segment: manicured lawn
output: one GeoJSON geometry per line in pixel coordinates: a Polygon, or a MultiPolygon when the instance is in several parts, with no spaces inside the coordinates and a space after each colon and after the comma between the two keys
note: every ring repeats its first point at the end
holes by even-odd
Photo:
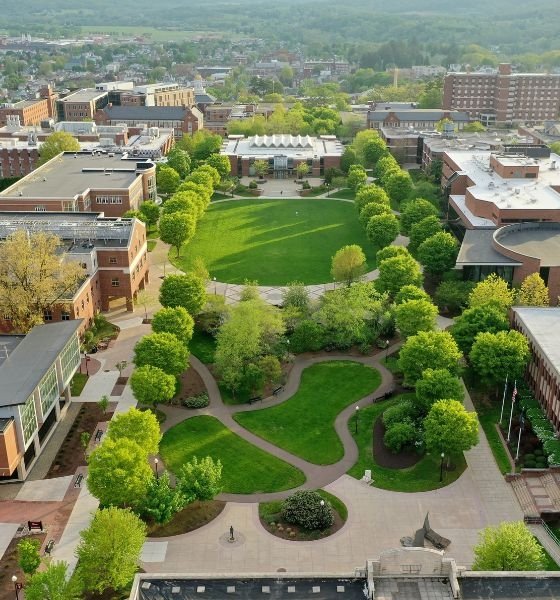
{"type": "Polygon", "coordinates": [[[336,191],[329,194],[330,198],[336,198],[354,200],[355,198],[355,191],[350,188],[343,188],[341,189],[336,191]]]}
{"type": "Polygon", "coordinates": [[[296,455],[312,463],[319,464],[332,464],[341,459],[344,453],[342,444],[333,426],[336,417],[343,409],[371,393],[379,386],[381,378],[377,371],[360,363],[348,361],[331,361],[310,366],[303,372],[300,387],[296,394],[278,406],[248,412],[238,413],[234,417],[239,424],[255,434],[296,455]]]}
{"type": "Polygon", "coordinates": [[[350,424],[350,430],[359,448],[359,457],[357,462],[347,473],[358,479],[362,479],[365,470],[371,470],[374,487],[395,491],[412,492],[426,491],[443,487],[456,480],[463,472],[466,467],[466,463],[463,455],[453,457],[452,462],[456,467],[454,471],[445,472],[443,484],[439,482],[440,472],[440,456],[426,455],[412,467],[403,469],[389,469],[378,466],[374,461],[372,451],[373,445],[372,432],[374,423],[384,410],[410,394],[406,394],[390,400],[374,404],[360,411],[358,434],[354,433],[353,420],[350,424]]]}
{"type": "Polygon", "coordinates": [[[160,444],[160,453],[167,467],[176,474],[180,467],[194,456],[201,458],[207,456],[221,460],[223,467],[223,492],[246,494],[287,490],[305,483],[305,475],[298,469],[248,443],[230,430],[214,417],[206,416],[197,416],[182,422],[165,432],[160,444]]]}
{"type": "Polygon", "coordinates": [[[214,500],[209,501],[196,501],[188,505],[182,510],[175,514],[170,522],[160,525],[153,523],[149,524],[148,529],[148,537],[165,537],[183,534],[197,529],[211,521],[219,515],[225,507],[225,502],[214,500]]]}
{"type": "Polygon", "coordinates": [[[76,372],[71,381],[71,396],[79,396],[83,390],[84,387],[88,379],[88,375],[84,373],[76,372]]]}
{"type": "Polygon", "coordinates": [[[507,452],[503,445],[495,425],[499,422],[501,406],[487,405],[482,405],[477,402],[476,410],[482,428],[485,434],[497,464],[502,474],[504,474],[512,471],[511,465],[508,456],[507,452]]]}
{"type": "Polygon", "coordinates": [[[230,199],[232,198],[231,194],[227,194],[220,192],[214,192],[211,198],[211,201],[215,201],[219,200],[230,199]]]}
{"type": "Polygon", "coordinates": [[[189,344],[189,351],[202,362],[206,364],[210,364],[214,362],[214,355],[216,347],[216,343],[215,338],[208,334],[195,328],[193,336],[189,344]]]}
{"type": "Polygon", "coordinates": [[[148,252],[152,252],[154,249],[157,243],[157,240],[148,240],[147,245],[147,250],[148,252]]]}
{"type": "Polygon", "coordinates": [[[369,270],[375,268],[376,248],[368,241],[352,204],[324,199],[308,199],[262,200],[256,198],[251,200],[241,200],[212,204],[203,219],[199,222],[197,231],[192,242],[184,246],[177,260],[174,250],[170,255],[171,262],[183,270],[188,271],[196,257],[202,257],[211,275],[219,281],[240,284],[248,280],[257,281],[262,285],[282,285],[297,280],[309,284],[331,282],[331,257],[344,245],[356,243],[361,246],[366,254],[369,270]]]}

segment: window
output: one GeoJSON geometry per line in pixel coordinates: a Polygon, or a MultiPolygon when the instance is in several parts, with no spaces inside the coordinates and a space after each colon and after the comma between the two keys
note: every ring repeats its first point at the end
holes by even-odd
{"type": "Polygon", "coordinates": [[[41,381],[39,385],[39,389],[41,400],[41,411],[44,419],[56,401],[59,395],[57,375],[55,366],[53,365],[41,381]]]}
{"type": "Polygon", "coordinates": [[[61,314],[61,319],[62,321],[66,321],[70,320],[70,315],[68,312],[64,311],[61,314]]]}
{"type": "Polygon", "coordinates": [[[44,321],[52,321],[53,319],[52,313],[51,310],[48,309],[44,311],[44,316],[43,314],[44,321]]]}
{"type": "Polygon", "coordinates": [[[117,264],[117,258],[113,256],[111,257],[109,257],[109,263],[112,264],[117,264]]]}
{"type": "Polygon", "coordinates": [[[60,356],[62,372],[63,384],[64,386],[68,384],[69,380],[80,363],[80,349],[78,337],[74,336],[68,343],[62,352],[60,356]]]}
{"type": "Polygon", "coordinates": [[[46,207],[43,205],[37,205],[34,210],[37,212],[44,212],[46,211],[46,207]]]}
{"type": "Polygon", "coordinates": [[[120,285],[120,280],[117,278],[113,278],[111,281],[112,288],[113,287],[119,287],[120,285]]]}
{"type": "Polygon", "coordinates": [[[23,434],[24,442],[26,447],[32,438],[37,428],[37,420],[33,395],[31,395],[27,400],[24,405],[18,407],[23,434]]]}

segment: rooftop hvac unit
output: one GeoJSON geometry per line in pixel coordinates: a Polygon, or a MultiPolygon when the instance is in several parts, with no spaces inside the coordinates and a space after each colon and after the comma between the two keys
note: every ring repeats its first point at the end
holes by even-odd
{"type": "Polygon", "coordinates": [[[515,195],[519,195],[521,193],[521,189],[519,188],[514,188],[514,193],[515,195]]]}
{"type": "Polygon", "coordinates": [[[555,160],[551,161],[550,169],[552,170],[556,170],[557,166],[557,164],[555,160]]]}

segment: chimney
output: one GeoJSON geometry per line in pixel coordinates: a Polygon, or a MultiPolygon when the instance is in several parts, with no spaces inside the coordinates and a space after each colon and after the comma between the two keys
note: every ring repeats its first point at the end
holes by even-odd
{"type": "Polygon", "coordinates": [[[512,73],[512,67],[510,63],[500,63],[498,67],[498,73],[501,75],[511,75],[512,73]]]}

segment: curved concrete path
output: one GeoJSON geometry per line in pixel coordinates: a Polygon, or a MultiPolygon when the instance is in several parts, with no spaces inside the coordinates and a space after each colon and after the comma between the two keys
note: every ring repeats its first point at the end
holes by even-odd
{"type": "MultiPolygon", "coordinates": [[[[191,364],[202,378],[207,388],[210,401],[209,406],[203,409],[188,411],[183,408],[160,406],[168,417],[162,427],[164,431],[189,418],[200,415],[213,416],[232,431],[248,442],[301,470],[305,474],[306,482],[299,487],[280,492],[253,494],[220,494],[219,499],[227,501],[244,502],[260,502],[283,499],[298,489],[318,489],[330,484],[346,473],[358,460],[358,449],[348,427],[348,422],[354,413],[356,406],[363,408],[371,404],[372,398],[387,392],[393,386],[393,375],[381,364],[386,352],[382,352],[370,357],[323,353],[304,358],[297,357],[283,390],[277,396],[264,399],[261,406],[249,405],[224,405],[217,383],[208,368],[195,357],[191,356],[191,364]],[[331,361],[352,361],[361,363],[375,368],[381,374],[381,383],[372,393],[347,407],[339,413],[334,422],[335,429],[343,445],[344,457],[332,465],[316,465],[301,458],[252,433],[240,425],[232,416],[237,413],[265,409],[283,403],[294,395],[299,388],[303,371],[314,364],[331,361]]],[[[401,344],[395,344],[389,348],[389,352],[394,352],[401,344]]]]}

